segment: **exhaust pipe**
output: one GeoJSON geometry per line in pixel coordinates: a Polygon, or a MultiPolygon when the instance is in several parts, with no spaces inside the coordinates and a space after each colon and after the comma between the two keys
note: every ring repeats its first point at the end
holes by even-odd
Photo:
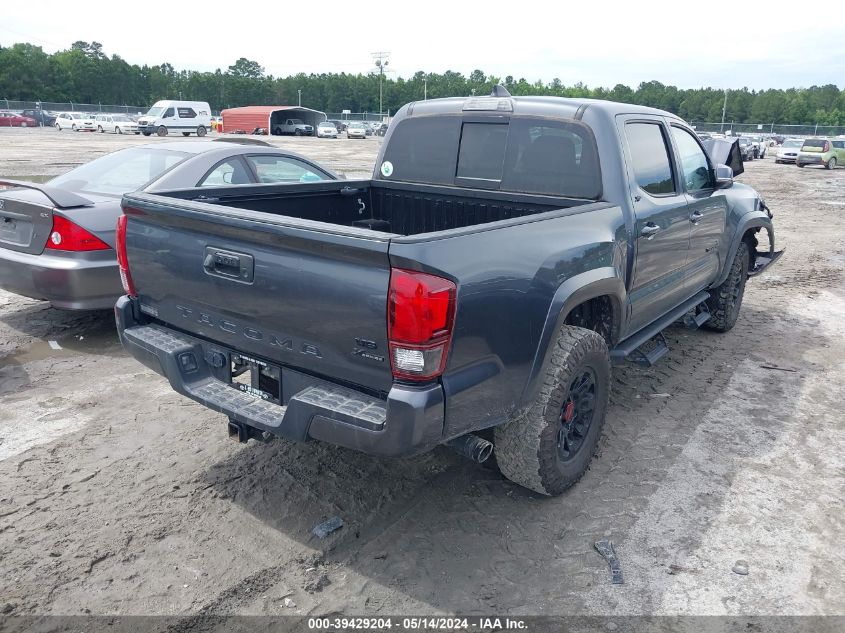
{"type": "Polygon", "coordinates": [[[494,447],[492,443],[474,434],[467,434],[448,441],[444,444],[459,454],[477,463],[484,463],[492,454],[494,447]]]}

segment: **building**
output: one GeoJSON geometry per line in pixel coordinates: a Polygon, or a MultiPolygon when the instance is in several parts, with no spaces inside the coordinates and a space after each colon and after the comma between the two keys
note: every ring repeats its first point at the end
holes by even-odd
{"type": "Polygon", "coordinates": [[[312,126],[315,130],[319,123],[328,119],[325,113],[308,108],[296,106],[246,106],[235,108],[230,108],[222,111],[223,127],[222,132],[231,133],[241,132],[250,134],[259,127],[269,131],[266,133],[275,134],[275,127],[289,118],[300,119],[304,123],[312,126]]]}

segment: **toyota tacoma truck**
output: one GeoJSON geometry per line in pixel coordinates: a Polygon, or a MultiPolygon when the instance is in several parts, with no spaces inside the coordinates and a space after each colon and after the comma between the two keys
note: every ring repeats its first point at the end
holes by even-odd
{"type": "Polygon", "coordinates": [[[489,97],[433,99],[404,105],[389,128],[370,180],[198,188],[125,195],[118,230],[119,263],[126,294],[115,306],[120,341],[135,358],[167,378],[174,390],[228,417],[228,434],[241,441],[279,436],[301,441],[319,440],[380,456],[414,455],[444,444],[480,462],[494,451],[500,472],[513,481],[545,495],[557,495],[578,481],[588,467],[604,425],[613,362],[655,363],[668,349],[661,332],[675,321],[724,333],[736,324],[747,280],[777,259],[771,213],[756,190],[734,181],[731,167],[715,164],[690,127],[670,113],[640,106],[589,100],[511,96],[500,86],[489,97]]]}

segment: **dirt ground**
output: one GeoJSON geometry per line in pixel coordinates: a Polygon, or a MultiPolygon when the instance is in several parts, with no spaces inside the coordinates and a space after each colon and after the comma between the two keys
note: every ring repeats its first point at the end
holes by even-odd
{"type": "MultiPolygon", "coordinates": [[[[412,460],[384,460],[317,443],[236,444],[226,439],[225,418],[172,392],[167,382],[123,353],[109,313],[71,313],[0,291],[0,611],[9,614],[483,614],[637,614],[816,615],[845,614],[845,489],[843,399],[845,392],[845,170],[799,169],[766,159],[752,162],[739,179],[758,188],[775,214],[778,246],[788,251],[774,269],[749,282],[739,324],[728,334],[669,328],[670,354],[651,370],[627,366],[615,370],[612,400],[598,458],[578,486],[558,499],[541,498],[442,449],[412,460]],[[614,541],[626,580],[611,586],[608,568],[592,544],[603,537],[614,541]],[[309,533],[317,522],[339,515],[345,527],[321,541],[309,533]],[[747,576],[732,571],[737,561],[747,562],[747,576]]],[[[0,131],[0,176],[54,175],[108,151],[149,139],[25,130],[0,131]]],[[[270,139],[353,176],[368,174],[381,139],[358,140],[270,139]]]]}

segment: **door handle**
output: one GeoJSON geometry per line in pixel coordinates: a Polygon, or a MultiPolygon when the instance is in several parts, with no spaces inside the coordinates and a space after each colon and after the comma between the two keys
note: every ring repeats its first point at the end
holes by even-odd
{"type": "Polygon", "coordinates": [[[212,247],[206,247],[203,262],[203,267],[206,273],[210,275],[232,279],[247,283],[252,283],[254,276],[254,258],[250,255],[217,249],[212,247]]]}
{"type": "Polygon", "coordinates": [[[703,214],[696,210],[691,212],[689,216],[689,220],[694,224],[696,224],[703,218],[703,214]]]}
{"type": "Polygon", "coordinates": [[[641,235],[645,237],[650,240],[653,239],[654,235],[662,229],[658,226],[654,224],[650,223],[646,225],[641,229],[641,235]]]}

